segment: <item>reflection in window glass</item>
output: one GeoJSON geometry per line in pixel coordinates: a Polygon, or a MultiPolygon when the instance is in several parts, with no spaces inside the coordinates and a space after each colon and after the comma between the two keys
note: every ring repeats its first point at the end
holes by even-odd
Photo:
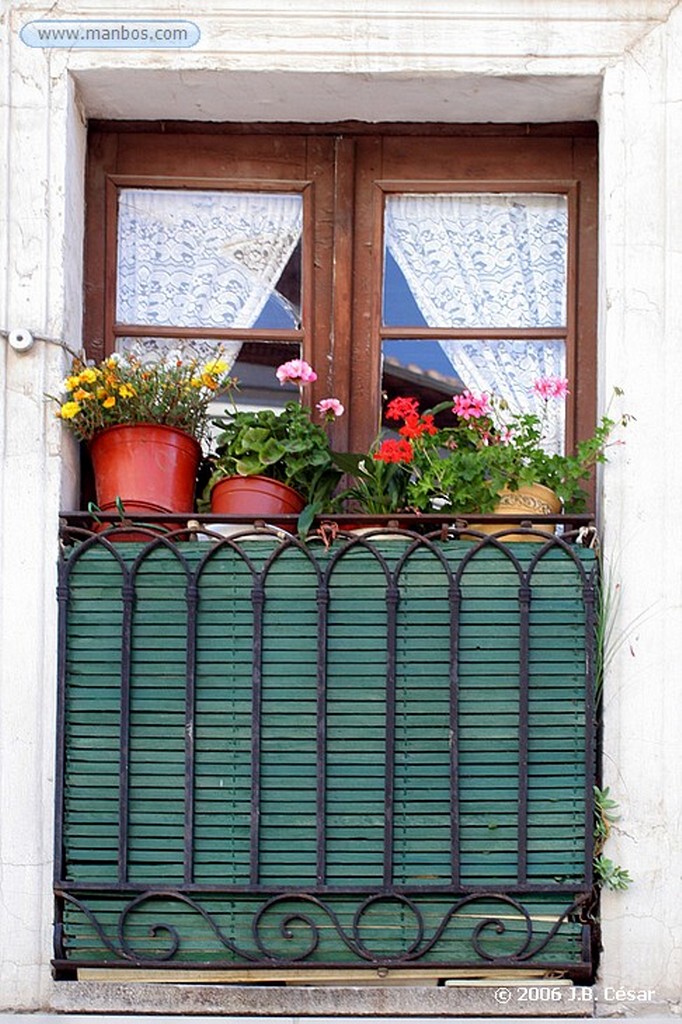
{"type": "MultiPolygon", "coordinates": [[[[453,365],[437,340],[384,340],[382,351],[382,389],[386,402],[397,396],[417,398],[422,412],[444,401],[452,401],[453,395],[464,389],[453,365]]],[[[444,425],[453,418],[442,413],[438,422],[444,425]]]]}
{"type": "Polygon", "coordinates": [[[212,416],[223,414],[227,405],[247,410],[270,408],[276,411],[282,409],[287,401],[299,399],[298,387],[290,383],[280,385],[275,373],[277,367],[288,360],[300,358],[300,347],[299,343],[217,341],[201,339],[150,338],[118,338],[117,343],[117,352],[131,352],[146,361],[172,356],[188,360],[195,359],[202,363],[219,356],[229,364],[231,376],[238,378],[239,386],[229,395],[216,395],[215,401],[211,403],[210,412],[212,416]]]}
{"type": "Polygon", "coordinates": [[[385,246],[383,293],[383,322],[385,326],[474,327],[560,327],[566,324],[567,247],[568,212],[565,194],[393,194],[386,199],[384,232],[385,246]]]}
{"type": "Polygon", "coordinates": [[[239,381],[239,388],[233,396],[238,408],[253,411],[266,408],[280,411],[288,401],[300,399],[297,385],[287,383],[281,386],[275,374],[277,367],[290,360],[301,358],[300,345],[296,343],[272,343],[250,342],[242,345],[239,355],[232,368],[232,373],[239,381]]]}
{"type": "Polygon", "coordinates": [[[566,378],[566,348],[564,339],[522,339],[488,340],[451,339],[441,342],[442,347],[454,364],[467,388],[476,393],[486,392],[495,395],[506,403],[512,413],[531,412],[537,414],[545,425],[544,434],[548,440],[547,447],[548,451],[564,451],[566,410],[564,402],[545,402],[534,390],[534,382],[542,377],[566,378]]]}
{"type": "Polygon", "coordinates": [[[125,324],[203,327],[299,326],[300,312],[302,197],[297,194],[185,190],[124,189],[119,192],[116,320],[125,324]]]}
{"type": "Polygon", "coordinates": [[[274,329],[299,329],[301,325],[301,247],[299,242],[270,296],[253,326],[257,328],[274,329]]]}
{"type": "MultiPolygon", "coordinates": [[[[546,402],[533,390],[533,382],[542,377],[566,377],[565,346],[563,339],[463,340],[446,339],[442,341],[406,340],[384,340],[382,351],[382,390],[385,402],[397,396],[417,398],[423,411],[451,398],[455,394],[467,389],[476,394],[487,393],[504,402],[512,413],[533,412],[543,421],[548,451],[563,451],[565,431],[565,402],[546,402]]],[[[438,421],[442,426],[453,418],[442,412],[438,421]]]]}

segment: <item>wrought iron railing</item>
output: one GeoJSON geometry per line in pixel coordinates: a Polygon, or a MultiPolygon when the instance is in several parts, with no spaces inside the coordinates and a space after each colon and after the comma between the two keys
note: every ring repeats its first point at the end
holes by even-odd
{"type": "Polygon", "coordinates": [[[456,968],[527,966],[587,978],[591,971],[591,942],[596,558],[580,543],[586,526],[555,535],[523,525],[498,538],[440,520],[428,534],[382,527],[362,537],[329,526],[305,541],[264,525],[233,536],[212,535],[203,520],[162,537],[130,524],[95,534],[73,515],[65,520],[60,564],[59,701],[57,783],[55,969],[63,975],[86,966],[180,967],[406,965],[444,974],[456,968]]]}

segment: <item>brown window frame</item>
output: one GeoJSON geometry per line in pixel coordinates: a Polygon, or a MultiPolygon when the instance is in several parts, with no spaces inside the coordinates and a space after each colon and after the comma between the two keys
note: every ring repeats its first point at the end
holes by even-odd
{"type": "MultiPolygon", "coordinates": [[[[86,205],[84,345],[89,356],[98,360],[113,350],[117,335],[146,336],[151,328],[115,323],[116,228],[116,190],[121,187],[299,190],[304,196],[302,330],[201,329],[202,337],[300,342],[304,355],[320,374],[311,400],[334,394],[344,403],[349,414],[333,426],[335,446],[359,451],[369,446],[379,426],[381,401],[380,350],[383,337],[429,338],[564,337],[570,390],[567,414],[567,447],[591,433],[596,415],[597,245],[597,132],[594,123],[547,125],[277,125],[257,125],[124,122],[92,122],[89,133],[86,205]],[[398,191],[461,191],[491,192],[552,191],[567,194],[569,207],[568,301],[566,329],[410,329],[381,327],[383,196],[398,191]]],[[[154,336],[197,337],[197,330],[153,327],[154,336]]]]}

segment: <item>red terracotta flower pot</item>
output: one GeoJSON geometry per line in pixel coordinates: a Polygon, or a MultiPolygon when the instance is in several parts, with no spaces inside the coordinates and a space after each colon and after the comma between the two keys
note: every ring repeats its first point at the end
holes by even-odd
{"type": "Polygon", "coordinates": [[[95,480],[97,503],[102,512],[116,511],[118,499],[126,512],[141,517],[146,513],[184,513],[193,512],[196,477],[202,449],[195,438],[181,430],[170,426],[154,424],[127,424],[105,428],[89,442],[95,480]]]}
{"type": "MultiPolygon", "coordinates": [[[[217,514],[251,516],[271,520],[278,515],[287,514],[298,514],[306,506],[304,497],[287,485],[260,475],[226,477],[215,484],[211,491],[211,512],[217,514]]],[[[291,529],[291,524],[281,524],[287,529],[291,529]]]]}

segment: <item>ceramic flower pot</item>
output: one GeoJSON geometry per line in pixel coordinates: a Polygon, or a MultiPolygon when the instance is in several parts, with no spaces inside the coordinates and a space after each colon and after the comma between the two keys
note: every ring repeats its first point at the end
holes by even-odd
{"type": "Polygon", "coordinates": [[[288,530],[292,529],[292,523],[278,523],[276,519],[277,515],[300,513],[305,506],[305,497],[287,485],[260,475],[226,477],[215,484],[211,491],[211,512],[216,514],[233,515],[242,515],[262,519],[288,530]]]}
{"type": "MultiPolygon", "coordinates": [[[[505,514],[522,515],[530,520],[532,526],[549,533],[555,533],[555,524],[545,524],[531,521],[533,517],[559,514],[561,510],[561,501],[552,489],[540,484],[520,486],[516,492],[505,488],[499,494],[499,500],[493,512],[501,516],[505,514]]],[[[499,523],[471,523],[471,528],[486,534],[493,534],[513,528],[515,524],[501,519],[499,523]]],[[[529,541],[539,539],[529,534],[507,534],[500,539],[506,542],[529,541]]]]}
{"type": "Polygon", "coordinates": [[[193,511],[196,479],[202,449],[195,438],[181,430],[166,425],[150,424],[113,425],[94,436],[89,445],[94,474],[97,503],[102,512],[116,512],[118,502],[122,504],[125,513],[137,518],[143,518],[145,513],[188,513],[193,511]]]}

